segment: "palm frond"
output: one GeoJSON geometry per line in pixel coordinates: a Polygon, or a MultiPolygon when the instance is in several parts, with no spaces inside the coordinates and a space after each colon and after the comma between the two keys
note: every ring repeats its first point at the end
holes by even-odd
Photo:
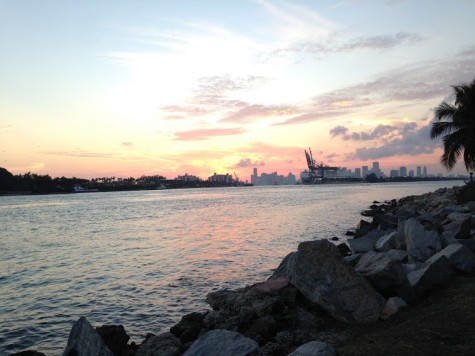
{"type": "Polygon", "coordinates": [[[444,101],[435,109],[435,116],[439,121],[445,118],[452,119],[452,118],[455,114],[457,110],[458,109],[454,106],[444,101]]]}
{"type": "Polygon", "coordinates": [[[432,139],[433,139],[440,136],[444,134],[449,134],[453,131],[457,129],[452,122],[449,122],[444,121],[440,122],[434,122],[432,126],[430,134],[431,138],[432,139]]]}

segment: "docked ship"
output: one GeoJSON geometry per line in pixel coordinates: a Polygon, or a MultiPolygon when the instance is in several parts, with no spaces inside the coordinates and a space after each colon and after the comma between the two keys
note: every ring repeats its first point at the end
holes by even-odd
{"type": "Polygon", "coordinates": [[[302,184],[320,184],[325,182],[325,172],[335,172],[339,170],[339,167],[332,167],[324,164],[323,162],[317,163],[313,157],[311,149],[309,148],[308,153],[305,149],[305,153],[308,169],[301,173],[301,178],[302,184]]]}

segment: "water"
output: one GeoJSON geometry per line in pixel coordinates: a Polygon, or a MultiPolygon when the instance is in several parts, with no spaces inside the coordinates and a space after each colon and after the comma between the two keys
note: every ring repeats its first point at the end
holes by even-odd
{"type": "Polygon", "coordinates": [[[294,250],[301,241],[338,236],[343,241],[345,231],[355,226],[360,217],[359,212],[365,209],[375,200],[379,201],[432,191],[438,188],[463,184],[459,181],[377,184],[351,184],[312,186],[284,186],[148,191],[59,195],[0,197],[0,354],[32,349],[51,355],[60,354],[66,345],[68,334],[73,323],[83,314],[95,326],[106,324],[123,324],[132,341],[141,342],[147,332],[159,333],[166,331],[186,313],[208,309],[204,300],[208,292],[224,288],[237,288],[266,279],[286,254],[294,250]]]}

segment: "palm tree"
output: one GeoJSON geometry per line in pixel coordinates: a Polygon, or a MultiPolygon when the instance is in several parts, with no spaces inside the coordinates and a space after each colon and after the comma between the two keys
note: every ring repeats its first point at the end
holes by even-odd
{"type": "Polygon", "coordinates": [[[443,135],[442,139],[444,144],[444,152],[441,157],[441,162],[449,171],[453,169],[457,161],[463,152],[463,158],[467,171],[475,170],[475,79],[470,83],[457,86],[453,86],[455,94],[455,101],[453,105],[443,101],[435,110],[435,117],[439,120],[434,122],[430,133],[432,139],[443,135]]]}

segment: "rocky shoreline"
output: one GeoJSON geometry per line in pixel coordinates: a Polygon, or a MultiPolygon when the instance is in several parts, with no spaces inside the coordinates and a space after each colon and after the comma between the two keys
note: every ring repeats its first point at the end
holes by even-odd
{"type": "MultiPolygon", "coordinates": [[[[462,341],[452,331],[458,332],[461,324],[470,335],[471,319],[475,314],[475,276],[475,200],[462,205],[455,202],[459,187],[440,189],[434,192],[385,202],[374,202],[369,209],[362,212],[364,219],[360,221],[347,242],[320,240],[302,242],[296,251],[288,254],[268,280],[237,290],[226,290],[210,293],[205,299],[213,310],[185,315],[169,332],[158,335],[148,334],[141,344],[131,343],[123,326],[108,325],[94,328],[83,316],[75,323],[70,333],[64,355],[315,355],[399,354],[406,351],[416,355],[435,354],[447,354],[445,347],[453,354],[469,354],[475,344],[474,336],[466,335],[462,341]],[[410,336],[406,334],[417,322],[408,325],[407,321],[424,317],[419,326],[410,336]]],[[[14,355],[43,355],[33,350],[14,355]]]]}

